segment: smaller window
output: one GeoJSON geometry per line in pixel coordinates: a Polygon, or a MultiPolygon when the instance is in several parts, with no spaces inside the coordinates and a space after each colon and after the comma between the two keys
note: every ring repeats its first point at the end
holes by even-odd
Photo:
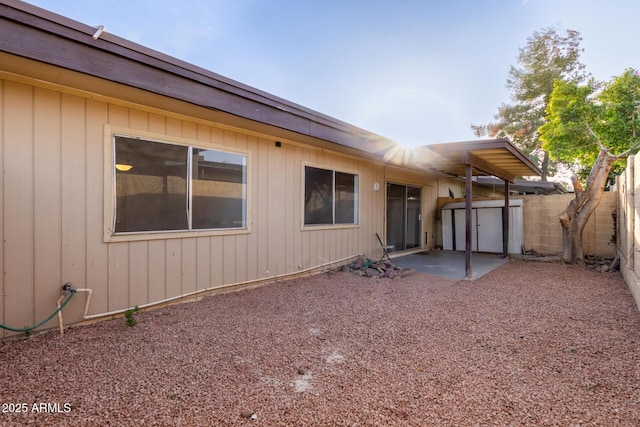
{"type": "Polygon", "coordinates": [[[358,175],[350,173],[319,168],[309,166],[305,166],[305,190],[304,225],[311,225],[358,224],[358,175]]]}
{"type": "Polygon", "coordinates": [[[246,226],[246,156],[238,154],[206,149],[193,148],[192,163],[192,229],[242,228],[246,226]]]}

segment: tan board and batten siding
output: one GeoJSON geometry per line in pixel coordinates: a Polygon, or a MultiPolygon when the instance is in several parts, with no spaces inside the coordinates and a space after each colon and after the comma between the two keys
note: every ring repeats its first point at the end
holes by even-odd
{"type": "MultiPolygon", "coordinates": [[[[77,288],[91,288],[93,292],[88,315],[95,315],[151,303],[205,289],[267,279],[304,270],[378,248],[375,233],[384,234],[385,179],[414,184],[426,184],[423,177],[376,163],[287,141],[276,147],[274,138],[218,127],[214,124],[115,102],[111,103],[100,97],[83,96],[5,75],[0,85],[0,141],[4,173],[2,177],[2,227],[4,256],[2,290],[5,297],[0,309],[2,323],[15,327],[29,326],[43,319],[53,311],[63,283],[70,282],[77,288]],[[150,133],[160,139],[164,136],[186,139],[199,146],[226,147],[247,151],[249,155],[249,232],[169,239],[106,242],[103,235],[108,197],[105,192],[109,161],[104,153],[111,142],[105,136],[105,125],[150,133]],[[304,163],[359,172],[360,188],[359,225],[354,227],[302,230],[302,169],[304,163]],[[374,182],[381,183],[380,191],[374,191],[374,182]]],[[[64,310],[65,324],[81,320],[86,294],[79,294],[64,310]]],[[[425,208],[435,205],[435,195],[432,190],[425,192],[425,208]]],[[[45,326],[56,327],[55,318],[45,326]]]]}

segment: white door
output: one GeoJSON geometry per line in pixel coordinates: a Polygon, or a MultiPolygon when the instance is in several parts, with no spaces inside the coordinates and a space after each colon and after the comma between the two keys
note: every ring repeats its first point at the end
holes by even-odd
{"type": "Polygon", "coordinates": [[[475,208],[477,220],[475,225],[477,240],[477,244],[474,249],[480,252],[503,253],[503,245],[502,208],[475,208]]]}
{"type": "Polygon", "coordinates": [[[443,228],[442,226],[443,250],[453,250],[453,235],[454,237],[453,229],[454,225],[452,221],[452,209],[442,210],[442,220],[443,228]]]}
{"type": "MultiPolygon", "coordinates": [[[[466,247],[466,228],[465,209],[455,209],[453,215],[454,215],[455,239],[455,251],[465,251],[466,247]]],[[[472,238],[471,247],[472,251],[478,251],[477,239],[477,235],[474,231],[476,228],[476,213],[477,209],[473,208],[471,212],[472,226],[472,238]]]]}

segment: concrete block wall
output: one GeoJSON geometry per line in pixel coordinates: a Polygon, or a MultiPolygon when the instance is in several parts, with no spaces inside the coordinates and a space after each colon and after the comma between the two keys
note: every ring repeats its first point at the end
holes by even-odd
{"type": "Polygon", "coordinates": [[[619,196],[618,201],[617,238],[617,253],[620,258],[620,268],[626,283],[633,295],[637,305],[640,309],[640,263],[635,255],[640,249],[640,197],[635,197],[640,194],[640,156],[630,156],[627,162],[627,167],[624,174],[618,180],[619,196]]]}
{"type": "Polygon", "coordinates": [[[616,223],[617,199],[618,195],[616,191],[604,193],[600,204],[589,220],[585,229],[583,236],[583,250],[585,255],[594,255],[613,259],[616,255],[616,223]]]}
{"type": "Polygon", "coordinates": [[[556,255],[562,252],[562,237],[558,220],[558,216],[561,211],[561,202],[558,195],[551,195],[547,196],[524,196],[523,210],[524,240],[523,248],[525,252],[532,251],[544,255],[556,255]]]}
{"type": "MultiPolygon", "coordinates": [[[[559,215],[567,207],[574,195],[569,193],[561,195],[533,195],[524,197],[523,214],[524,218],[524,241],[523,248],[525,252],[530,251],[543,255],[556,255],[561,254],[563,249],[562,238],[562,230],[559,220],[559,215]]],[[[600,204],[587,223],[583,235],[583,251],[585,255],[590,255],[609,258],[616,257],[615,233],[613,216],[617,208],[617,192],[606,192],[600,204]]]]}

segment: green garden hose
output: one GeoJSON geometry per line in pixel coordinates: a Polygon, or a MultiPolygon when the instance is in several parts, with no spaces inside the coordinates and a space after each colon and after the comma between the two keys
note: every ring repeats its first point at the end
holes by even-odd
{"type": "Polygon", "coordinates": [[[75,294],[76,290],[71,288],[67,288],[65,284],[65,291],[70,293],[61,305],[48,317],[44,320],[35,325],[29,327],[21,328],[14,328],[4,325],[0,323],[0,328],[14,332],[29,332],[43,325],[49,321],[62,310],[62,309],[71,299],[75,294]]]}

